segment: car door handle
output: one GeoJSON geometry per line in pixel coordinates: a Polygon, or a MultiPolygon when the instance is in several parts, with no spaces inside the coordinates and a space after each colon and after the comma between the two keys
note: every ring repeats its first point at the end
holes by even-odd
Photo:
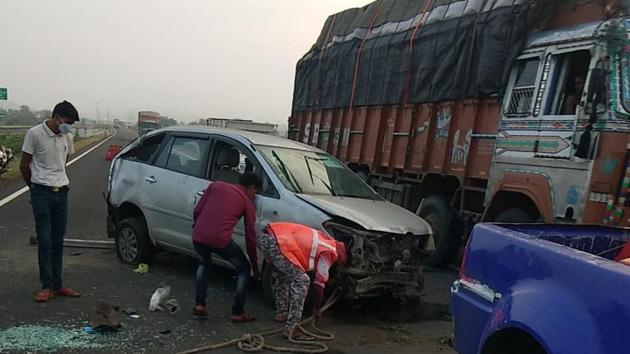
{"type": "Polygon", "coordinates": [[[154,176],[149,176],[151,177],[145,177],[145,181],[146,181],[153,184],[154,183],[158,182],[157,181],[154,176]]]}

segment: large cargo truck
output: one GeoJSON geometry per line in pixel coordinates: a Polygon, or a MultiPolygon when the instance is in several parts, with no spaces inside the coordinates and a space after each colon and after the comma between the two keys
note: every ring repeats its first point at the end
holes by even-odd
{"type": "Polygon", "coordinates": [[[139,136],[142,136],[150,131],[155,130],[160,128],[160,115],[158,112],[148,111],[138,111],[138,132],[139,136]]]}
{"type": "Polygon", "coordinates": [[[484,221],[630,225],[630,138],[630,21],[624,18],[625,9],[616,1],[534,1],[520,0],[416,1],[375,1],[363,8],[347,10],[329,17],[316,44],[297,64],[292,113],[289,119],[289,138],[326,149],[367,180],[383,197],[415,212],[432,224],[436,251],[426,262],[437,266],[453,259],[475,222],[484,221]]]}

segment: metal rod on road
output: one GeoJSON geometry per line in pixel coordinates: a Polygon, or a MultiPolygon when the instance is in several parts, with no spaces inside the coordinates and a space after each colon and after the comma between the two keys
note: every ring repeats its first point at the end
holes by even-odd
{"type": "Polygon", "coordinates": [[[64,239],[64,247],[88,248],[103,249],[110,249],[114,248],[114,242],[112,241],[93,240],[71,239],[64,239]]]}

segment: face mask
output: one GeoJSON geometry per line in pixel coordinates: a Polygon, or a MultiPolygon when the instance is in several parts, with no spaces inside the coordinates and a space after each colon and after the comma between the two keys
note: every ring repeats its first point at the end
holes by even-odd
{"type": "Polygon", "coordinates": [[[61,134],[66,134],[70,133],[72,129],[70,124],[64,123],[63,123],[59,125],[59,129],[61,134]]]}

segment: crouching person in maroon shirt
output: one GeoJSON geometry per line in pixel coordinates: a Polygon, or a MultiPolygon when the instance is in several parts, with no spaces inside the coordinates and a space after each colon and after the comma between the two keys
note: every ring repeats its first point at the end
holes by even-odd
{"type": "Polygon", "coordinates": [[[238,273],[235,297],[230,318],[232,322],[247,322],[255,319],[243,311],[248,284],[250,280],[250,270],[253,269],[254,278],[259,278],[259,274],[256,249],[255,210],[253,199],[256,193],[262,189],[262,180],[253,173],[246,173],[241,176],[238,185],[219,182],[210,183],[194,210],[192,238],[195,250],[201,258],[196,274],[196,295],[193,315],[199,317],[207,317],[207,311],[205,302],[207,294],[207,274],[211,261],[211,254],[215,253],[232,264],[238,273]],[[242,250],[233,240],[232,234],[235,226],[242,217],[245,219],[246,245],[249,262],[242,250]]]}

